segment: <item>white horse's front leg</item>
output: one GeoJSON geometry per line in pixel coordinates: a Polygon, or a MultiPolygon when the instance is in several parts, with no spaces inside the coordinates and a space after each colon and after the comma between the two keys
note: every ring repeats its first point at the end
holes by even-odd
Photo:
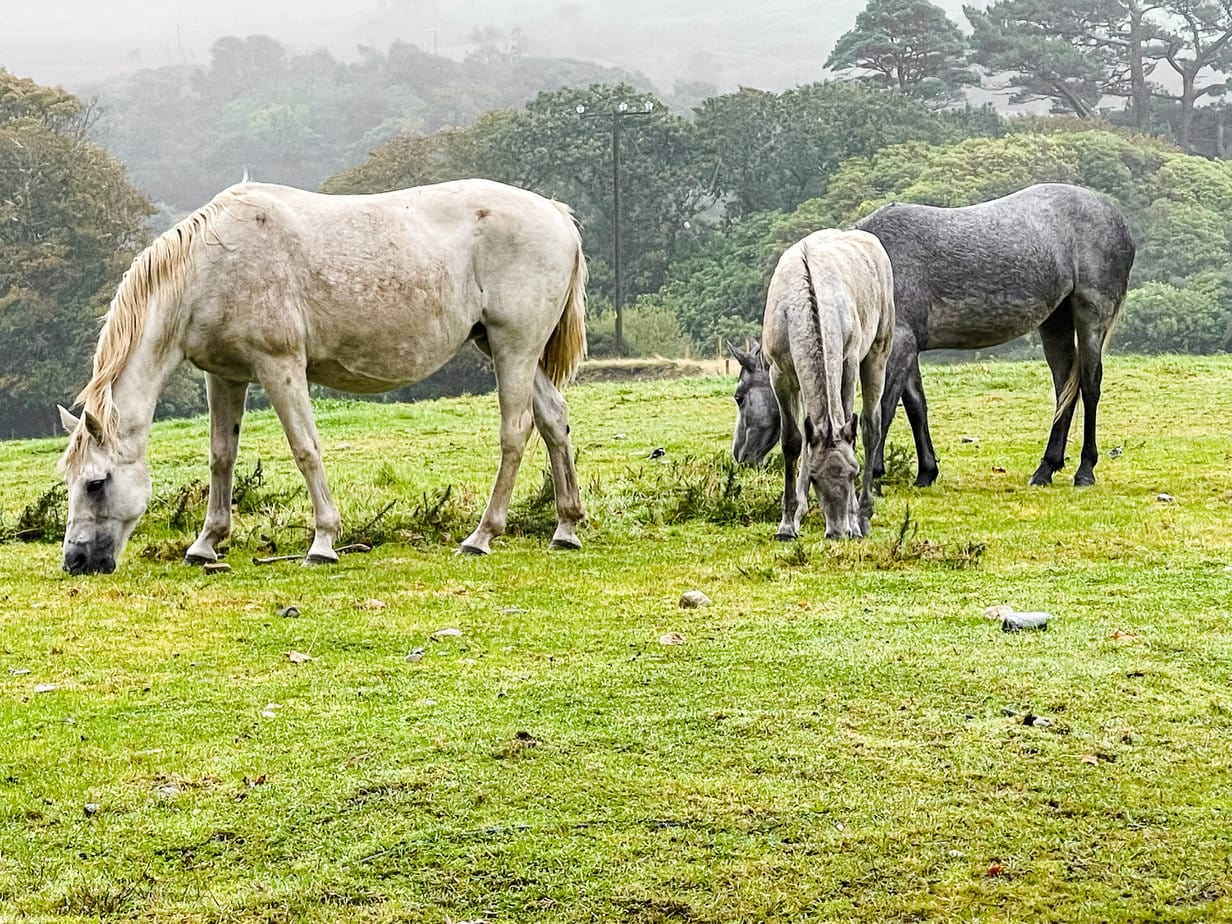
{"type": "Polygon", "coordinates": [[[185,562],[189,564],[202,564],[218,560],[216,545],[226,539],[231,529],[231,506],[234,470],[238,449],[240,425],[245,408],[248,383],[229,381],[207,373],[205,377],[210,419],[210,483],[206,517],[201,532],[185,554],[185,562]]]}
{"type": "Polygon", "coordinates": [[[533,364],[528,367],[523,359],[515,363],[503,362],[498,351],[494,350],[494,357],[501,417],[500,434],[501,460],[492,492],[478,527],[462,544],[461,551],[470,554],[489,554],[490,540],[503,533],[506,526],[508,509],[521,459],[532,427],[532,394],[537,365],[533,364]]]}
{"type": "Polygon", "coordinates": [[[320,444],[313,416],[305,369],[302,359],[288,362],[271,363],[258,371],[259,378],[281,422],[297,465],[305,479],[314,511],[315,531],[313,542],[303,564],[310,565],[336,563],[339,557],[332,547],[341,530],[341,519],[328,487],[321,459],[320,444]]]}

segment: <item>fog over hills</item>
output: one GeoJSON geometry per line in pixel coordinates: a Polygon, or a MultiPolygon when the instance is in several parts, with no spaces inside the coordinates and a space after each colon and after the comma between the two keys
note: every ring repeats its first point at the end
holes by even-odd
{"type": "MultiPolygon", "coordinates": [[[[508,0],[479,0],[465,5],[439,0],[359,0],[353,4],[327,0],[213,0],[209,3],[157,2],[153,0],[51,0],[21,4],[6,0],[0,37],[0,65],[19,75],[80,91],[117,74],[171,64],[205,64],[213,41],[224,35],[267,34],[294,52],[324,47],[343,60],[353,58],[362,44],[383,49],[397,39],[458,59],[484,42],[534,55],[582,58],[643,73],[661,90],[670,90],[676,81],[703,81],[723,91],[741,85],[780,89],[822,77],[821,66],[838,36],[851,27],[865,0],[795,0],[752,7],[742,0],[679,0],[671,4],[637,0],[508,0]]],[[[938,0],[964,29],[960,0],[938,0]]]]}

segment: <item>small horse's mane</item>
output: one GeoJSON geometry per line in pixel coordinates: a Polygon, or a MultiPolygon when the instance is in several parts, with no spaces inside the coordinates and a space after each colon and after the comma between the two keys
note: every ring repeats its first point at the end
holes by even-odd
{"type": "MultiPolygon", "coordinates": [[[[117,409],[113,397],[113,388],[144,336],[153,298],[159,298],[159,309],[165,312],[178,312],[191,267],[191,251],[195,241],[208,239],[225,207],[242,193],[242,184],[226,190],[157,238],[137,256],[123,276],[106,314],[95,352],[91,379],[76,397],[75,403],[80,404],[101,423],[104,438],[114,437],[118,429],[117,409]]],[[[72,435],[61,464],[66,466],[83,453],[86,436],[82,427],[72,435]]],[[[176,326],[170,322],[165,328],[169,334],[176,326]]]]}

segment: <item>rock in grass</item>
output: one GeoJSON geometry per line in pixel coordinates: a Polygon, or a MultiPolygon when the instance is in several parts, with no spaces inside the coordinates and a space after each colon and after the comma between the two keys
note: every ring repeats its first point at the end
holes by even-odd
{"type": "Polygon", "coordinates": [[[202,566],[204,574],[212,574],[225,573],[231,571],[231,565],[224,562],[208,562],[202,566]]]}
{"type": "Polygon", "coordinates": [[[101,805],[98,803],[89,802],[84,804],[83,809],[84,813],[87,817],[95,815],[101,810],[101,805]]]}
{"type": "Polygon", "coordinates": [[[1050,614],[1043,612],[1018,612],[1008,614],[1002,618],[1001,625],[1003,632],[1015,632],[1027,630],[1046,630],[1050,614]]]}
{"type": "Polygon", "coordinates": [[[293,605],[290,605],[277,610],[277,615],[284,618],[297,618],[300,616],[300,612],[297,607],[293,605]]]}
{"type": "Polygon", "coordinates": [[[1175,498],[1171,495],[1167,493],[1160,493],[1156,495],[1156,500],[1161,503],[1169,504],[1174,502],[1175,498]]]}
{"type": "Polygon", "coordinates": [[[697,608],[710,605],[712,601],[706,594],[698,590],[689,590],[682,594],[679,600],[679,606],[683,608],[697,608]]]}

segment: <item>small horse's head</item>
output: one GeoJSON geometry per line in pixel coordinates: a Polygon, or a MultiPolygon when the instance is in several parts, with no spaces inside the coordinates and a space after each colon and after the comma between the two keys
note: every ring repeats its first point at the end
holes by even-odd
{"type": "Polygon", "coordinates": [[[805,434],[809,483],[819,497],[825,518],[827,538],[858,538],[868,535],[867,518],[860,508],[855,487],[859,468],[855,448],[857,418],[853,415],[836,434],[827,417],[819,430],[810,418],[805,418],[805,434]]]}
{"type": "Polygon", "coordinates": [[[729,342],[728,349],[741,368],[735,394],[737,413],[732,450],[737,464],[760,465],[780,438],[780,411],[770,380],[768,367],[763,357],[760,344],[755,341],[748,352],[741,351],[729,342]]]}
{"type": "Polygon", "coordinates": [[[101,422],[87,410],[79,420],[61,406],[61,423],[72,435],[63,463],[68,493],[68,514],[63,549],[63,569],[72,574],[113,572],[120,554],[149,501],[151,487],[143,453],[124,452],[115,436],[107,434],[101,422]]]}

